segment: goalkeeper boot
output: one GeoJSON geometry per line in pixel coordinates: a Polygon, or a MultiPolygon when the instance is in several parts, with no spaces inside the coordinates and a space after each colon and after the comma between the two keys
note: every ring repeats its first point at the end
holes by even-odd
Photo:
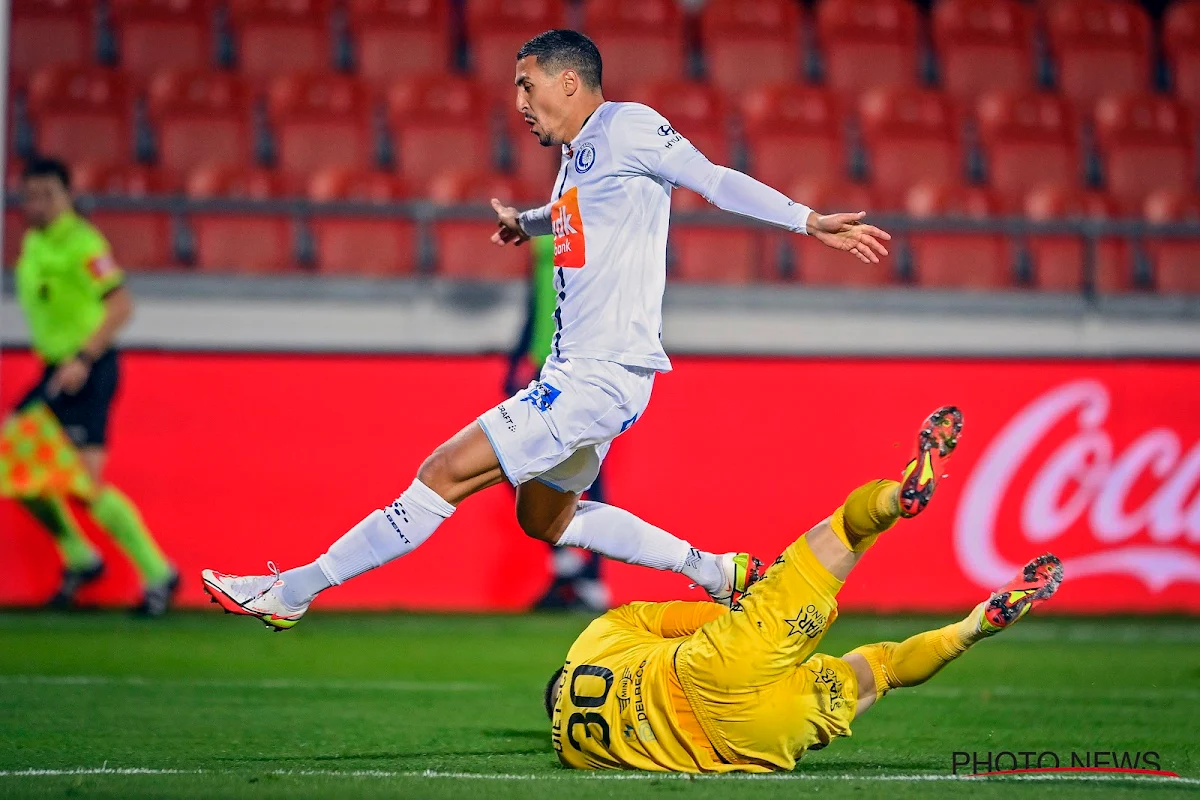
{"type": "Polygon", "coordinates": [[[942,475],[942,463],[950,457],[958,442],[963,426],[963,413],[955,406],[945,406],[930,414],[918,435],[916,453],[903,472],[900,490],[899,503],[902,517],[911,518],[921,513],[930,501],[942,475]]]}
{"type": "Polygon", "coordinates": [[[982,606],[979,623],[981,631],[990,636],[1010,626],[1051,597],[1057,590],[1063,579],[1063,568],[1060,560],[1052,554],[1045,554],[1030,561],[1014,579],[993,594],[982,606]]]}

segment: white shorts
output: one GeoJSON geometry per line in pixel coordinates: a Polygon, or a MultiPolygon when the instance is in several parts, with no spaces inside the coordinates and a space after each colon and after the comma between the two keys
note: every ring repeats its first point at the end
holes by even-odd
{"type": "Polygon", "coordinates": [[[655,370],[596,360],[575,358],[569,360],[551,357],[545,364],[538,380],[477,419],[494,448],[504,474],[514,486],[535,479],[561,492],[582,493],[595,481],[612,440],[633,425],[649,403],[655,370]]]}

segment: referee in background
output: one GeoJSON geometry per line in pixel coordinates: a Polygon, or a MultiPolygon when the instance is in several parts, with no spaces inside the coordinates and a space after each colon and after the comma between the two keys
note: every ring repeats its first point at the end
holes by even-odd
{"type": "MultiPolygon", "coordinates": [[[[18,409],[44,401],[74,444],[96,487],[86,505],[93,520],[114,540],[134,565],[142,583],[143,599],[138,611],[154,617],[166,612],[179,577],[147,529],[135,504],[114,486],[103,483],[109,413],[118,384],[119,360],[114,341],[133,313],[133,300],[103,234],[73,211],[69,171],[61,161],[41,157],[28,163],[23,175],[23,202],[29,228],[24,237],[15,273],[17,299],[27,321],[33,349],[46,366],[39,382],[22,400],[18,409]]],[[[50,604],[59,608],[71,605],[78,590],[101,575],[104,565],[99,553],[84,536],[64,496],[45,496],[21,502],[54,538],[64,563],[62,584],[50,604]]]]}

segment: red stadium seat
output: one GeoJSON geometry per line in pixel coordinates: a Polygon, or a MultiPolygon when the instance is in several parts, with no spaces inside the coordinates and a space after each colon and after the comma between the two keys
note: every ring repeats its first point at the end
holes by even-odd
{"type": "MultiPolygon", "coordinates": [[[[809,237],[786,234],[786,245],[792,249],[797,280],[807,284],[833,286],[860,287],[873,287],[886,286],[894,281],[894,251],[891,257],[881,259],[880,264],[867,264],[846,253],[834,250],[809,237]]],[[[846,182],[842,180],[820,181],[802,179],[793,184],[781,186],[788,196],[822,213],[865,211],[869,213],[880,206],[879,197],[869,186],[846,182]]]]}
{"type": "Polygon", "coordinates": [[[1012,256],[1010,246],[1003,235],[971,233],[914,233],[907,238],[913,257],[915,281],[920,287],[944,289],[989,290],[1010,288],[1012,284],[1012,256]]]}
{"type": "Polygon", "coordinates": [[[213,51],[212,37],[213,13],[210,0],[110,0],[109,7],[118,39],[122,69],[138,79],[146,79],[160,70],[202,70],[211,66],[213,51]]]}
{"type": "Polygon", "coordinates": [[[386,101],[399,172],[410,182],[420,184],[445,171],[457,169],[486,172],[491,166],[491,146],[484,94],[478,85],[466,79],[446,76],[428,76],[394,83],[388,90],[386,101]]]}
{"type": "MultiPolygon", "coordinates": [[[[998,234],[967,232],[916,232],[907,237],[913,257],[916,284],[930,288],[959,289],[1007,289],[1012,283],[1012,255],[1007,237],[998,234]]],[[[914,218],[956,216],[975,218],[988,218],[1000,211],[999,201],[985,188],[923,182],[910,189],[906,197],[906,211],[914,218]]]]}
{"type": "Polygon", "coordinates": [[[1096,136],[1104,159],[1106,180],[1109,193],[1114,196],[1127,212],[1139,213],[1144,198],[1153,191],[1163,189],[1190,190],[1194,184],[1194,161],[1191,148],[1191,136],[1183,108],[1176,102],[1163,96],[1149,95],[1120,96],[1110,95],[1101,99],[1095,111],[1096,136]]]}
{"type": "Polygon", "coordinates": [[[1176,190],[1167,189],[1153,192],[1145,199],[1143,215],[1146,221],[1155,224],[1165,224],[1182,222],[1194,223],[1200,221],[1200,195],[1176,190]]]}
{"type": "Polygon", "coordinates": [[[928,181],[952,184],[962,181],[962,168],[953,110],[945,96],[934,91],[911,89],[877,89],[866,92],[860,100],[859,111],[865,140],[869,149],[872,182],[887,207],[899,207],[905,193],[915,182],[928,181]]]}
{"type": "Polygon", "coordinates": [[[1002,195],[1009,210],[1017,210],[1030,190],[1040,184],[1048,182],[1070,186],[1080,183],[1081,164],[1075,136],[1076,124],[1068,104],[1055,94],[1026,92],[1012,93],[996,91],[979,98],[976,108],[980,137],[986,148],[989,184],[1002,195]]]}
{"type": "Polygon", "coordinates": [[[26,227],[25,217],[19,210],[6,208],[4,217],[3,268],[13,268],[19,256],[26,227]]]}
{"type": "Polygon", "coordinates": [[[158,269],[174,265],[176,261],[173,254],[172,237],[172,219],[169,214],[160,212],[96,211],[89,215],[89,219],[108,239],[114,258],[121,267],[128,270],[158,269]]]}
{"type": "Polygon", "coordinates": [[[259,200],[275,198],[285,194],[285,182],[277,172],[253,167],[200,167],[191,171],[185,178],[184,189],[186,195],[194,199],[220,198],[229,199],[248,199],[259,200]]]}
{"type": "Polygon", "coordinates": [[[918,14],[910,0],[825,0],[817,8],[817,26],[825,58],[825,81],[831,88],[857,92],[870,87],[910,87],[918,85],[918,14]]]}
{"type": "Polygon", "coordinates": [[[321,72],[331,68],[331,35],[327,0],[228,0],[229,16],[236,32],[239,71],[257,84],[279,75],[301,72],[321,72]]]}
{"type": "Polygon", "coordinates": [[[434,223],[432,227],[437,259],[438,276],[459,279],[481,279],[502,280],[527,277],[530,267],[530,250],[529,246],[515,247],[511,245],[497,246],[489,240],[496,227],[495,222],[483,220],[442,220],[434,223]]]}
{"type": "Polygon", "coordinates": [[[78,193],[100,195],[112,195],[132,197],[141,197],[169,192],[173,187],[171,181],[159,171],[142,165],[122,166],[113,166],[105,164],[84,163],[76,163],[71,166],[72,189],[78,193]]]}
{"type": "Polygon", "coordinates": [[[958,98],[968,100],[990,90],[1028,91],[1034,87],[1034,59],[1032,45],[1033,19],[1029,9],[1015,0],[939,0],[933,8],[933,37],[940,59],[940,71],[943,89],[958,98]]]}
{"type": "Polygon", "coordinates": [[[228,272],[267,273],[286,271],[295,265],[293,250],[294,222],[291,217],[283,215],[235,213],[206,213],[192,215],[190,220],[195,239],[197,267],[205,271],[228,272]]]}
{"type": "Polygon", "coordinates": [[[9,68],[20,83],[35,71],[44,67],[63,64],[80,66],[92,63],[95,46],[94,17],[94,3],[90,0],[15,0],[12,4],[9,61],[9,68]]]}
{"type": "Polygon", "coordinates": [[[619,100],[626,99],[625,91],[636,83],[665,80],[680,80],[684,73],[684,37],[681,17],[674,0],[588,0],[585,7],[586,23],[585,30],[597,45],[602,55],[604,65],[603,80],[606,97],[619,100]]]}
{"type": "Polygon", "coordinates": [[[990,218],[1001,213],[1002,205],[997,196],[989,189],[976,186],[964,186],[960,184],[947,184],[928,181],[915,184],[905,195],[905,211],[914,218],[954,216],[982,219],[990,218]]]}
{"type": "Polygon", "coordinates": [[[819,88],[789,84],[769,86],[750,90],[744,95],[742,106],[746,138],[751,160],[750,173],[771,186],[784,186],[802,177],[812,180],[834,180],[844,178],[846,169],[841,134],[842,117],[835,94],[819,88]]]}
{"type": "Polygon", "coordinates": [[[373,276],[389,276],[411,274],[417,267],[418,237],[416,224],[408,220],[384,219],[322,215],[309,220],[314,239],[316,268],[322,273],[373,276]]]}
{"type": "Polygon", "coordinates": [[[29,89],[29,108],[36,130],[36,145],[39,152],[51,154],[71,162],[87,161],[113,164],[128,163],[132,154],[131,124],[132,112],[128,82],[122,74],[97,68],[51,67],[39,71],[31,78],[29,89]]]}
{"type": "Polygon", "coordinates": [[[472,71],[490,97],[510,98],[515,95],[514,83],[516,54],[523,44],[534,36],[549,29],[561,28],[566,26],[565,8],[562,0],[466,0],[466,22],[472,71]]]}
{"type": "Polygon", "coordinates": [[[795,81],[801,77],[801,18],[798,4],[785,0],[710,0],[701,12],[700,27],[708,80],[724,91],[739,92],[752,85],[795,81]]]}
{"type": "Polygon", "coordinates": [[[1200,294],[1200,240],[1193,238],[1181,238],[1167,237],[1149,239],[1146,243],[1146,248],[1151,260],[1155,284],[1158,291],[1164,293],[1200,294]]]}
{"type": "Polygon", "coordinates": [[[307,75],[301,74],[279,78],[271,82],[268,94],[268,110],[277,143],[277,166],[286,179],[298,182],[306,180],[315,170],[325,167],[360,169],[368,167],[373,161],[370,107],[364,87],[352,78],[338,75],[307,75]]]}
{"type": "Polygon", "coordinates": [[[547,196],[547,192],[530,186],[514,176],[492,172],[482,172],[450,171],[434,177],[428,184],[427,198],[433,202],[441,204],[472,203],[488,206],[491,198],[497,198],[506,204],[523,203],[547,196]]]}
{"type": "Polygon", "coordinates": [[[348,170],[334,167],[323,169],[315,173],[308,181],[308,198],[317,202],[342,201],[351,201],[377,203],[390,203],[402,200],[410,193],[400,177],[385,172],[362,170],[348,170]]]}
{"type": "MultiPolygon", "coordinates": [[[[1082,237],[1062,234],[1038,234],[1028,237],[1027,246],[1033,262],[1032,282],[1039,290],[1077,292],[1083,287],[1086,244],[1082,237]]],[[[1026,197],[1025,212],[1031,220],[1040,221],[1070,218],[1077,219],[1090,218],[1109,219],[1117,216],[1119,210],[1113,198],[1096,192],[1083,192],[1072,186],[1046,184],[1031,191],[1026,197]]],[[[1132,288],[1132,266],[1126,241],[1117,237],[1099,240],[1096,252],[1096,289],[1101,292],[1123,292],[1132,288]]]]}
{"type": "Polygon", "coordinates": [[[767,238],[762,231],[740,227],[716,226],[688,223],[676,223],[671,226],[668,248],[669,258],[669,277],[673,280],[725,284],[747,284],[769,279],[767,238]]]}
{"type": "Polygon", "coordinates": [[[1173,90],[1176,97],[1193,108],[1200,108],[1200,0],[1178,0],[1168,8],[1163,21],[1163,45],[1170,64],[1173,80],[1173,90]]]}
{"type": "Polygon", "coordinates": [[[1129,0],[1056,0],[1044,6],[1045,22],[1049,43],[1057,64],[1057,80],[1060,91],[1070,100],[1082,107],[1090,107],[1101,95],[1112,92],[1146,92],[1150,85],[1150,69],[1151,25],[1143,6],[1129,0]]]}
{"type": "Polygon", "coordinates": [[[447,3],[427,0],[349,0],[347,7],[349,26],[356,45],[356,67],[359,74],[369,81],[380,84],[396,79],[446,68],[449,61],[450,36],[447,3]]]}
{"type": "Polygon", "coordinates": [[[148,87],[148,109],[157,133],[158,161],[162,168],[174,176],[181,176],[199,166],[240,167],[251,162],[250,94],[242,79],[226,73],[210,72],[171,71],[157,74],[148,87]]]}
{"type": "Polygon", "coordinates": [[[675,129],[685,136],[708,158],[714,163],[724,165],[729,163],[730,153],[726,111],[722,96],[711,85],[690,81],[666,81],[633,87],[627,95],[629,100],[650,106],[663,115],[675,129]]]}

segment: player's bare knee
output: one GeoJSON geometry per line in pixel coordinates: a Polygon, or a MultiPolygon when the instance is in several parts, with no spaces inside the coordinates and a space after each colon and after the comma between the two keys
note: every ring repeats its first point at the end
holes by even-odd
{"type": "Polygon", "coordinates": [[[435,492],[444,497],[451,493],[458,484],[462,482],[463,478],[455,474],[455,460],[448,443],[440,446],[422,463],[417,475],[418,479],[435,492]]]}
{"type": "Polygon", "coordinates": [[[570,517],[549,518],[538,510],[525,509],[518,505],[517,512],[518,523],[527,536],[552,544],[556,544],[562,535],[570,521],[570,517]]]}

